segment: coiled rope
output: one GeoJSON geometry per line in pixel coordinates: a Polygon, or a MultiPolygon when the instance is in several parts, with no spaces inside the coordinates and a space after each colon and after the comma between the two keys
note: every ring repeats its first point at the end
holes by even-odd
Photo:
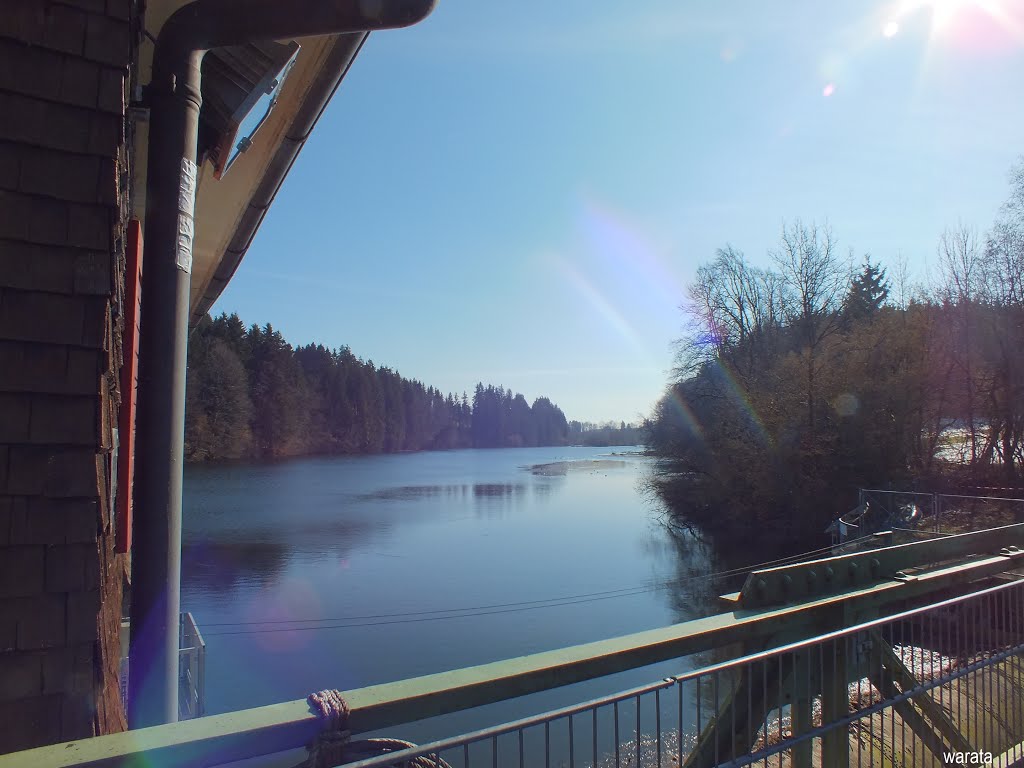
{"type": "MultiPolygon", "coordinates": [[[[309,756],[305,764],[306,768],[335,768],[344,764],[414,748],[415,744],[404,740],[388,738],[376,738],[352,741],[348,723],[350,708],[339,691],[331,689],[312,693],[306,699],[326,726],[309,747],[309,756]]],[[[438,755],[417,757],[401,762],[402,768],[452,768],[438,755]]]]}

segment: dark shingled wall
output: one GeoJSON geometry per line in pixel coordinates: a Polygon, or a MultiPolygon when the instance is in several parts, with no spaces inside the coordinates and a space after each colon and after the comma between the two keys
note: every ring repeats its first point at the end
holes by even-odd
{"type": "Polygon", "coordinates": [[[118,688],[119,636],[125,557],[113,552],[112,489],[124,271],[124,244],[129,177],[125,116],[126,90],[137,47],[137,0],[6,0],[0,25],[0,753],[126,729],[118,688]]]}

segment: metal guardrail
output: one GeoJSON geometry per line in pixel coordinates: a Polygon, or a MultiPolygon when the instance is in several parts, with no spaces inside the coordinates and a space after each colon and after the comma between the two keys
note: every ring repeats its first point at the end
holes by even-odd
{"type": "MultiPolygon", "coordinates": [[[[179,615],[179,721],[205,716],[205,677],[206,647],[205,642],[191,613],[187,612],[179,615]]],[[[124,619],[121,623],[121,656],[119,664],[119,685],[122,704],[127,702],[129,666],[128,655],[130,623],[124,619]]]]}
{"type": "Polygon", "coordinates": [[[420,755],[443,759],[454,768],[554,765],[600,767],[725,766],[874,766],[1011,765],[1024,759],[1024,585],[1018,581],[702,669],[589,702],[383,756],[347,764],[345,768],[382,768],[404,764],[420,755]]]}
{"type": "Polygon", "coordinates": [[[180,614],[179,631],[179,721],[205,716],[205,680],[206,644],[190,611],[180,614]]]}
{"type": "MultiPolygon", "coordinates": [[[[355,732],[366,733],[438,715],[485,705],[690,655],[736,643],[749,643],[748,648],[771,647],[872,619],[900,604],[951,589],[965,589],[969,583],[1009,571],[1021,553],[999,548],[1012,544],[1024,545],[1024,525],[1007,527],[996,535],[989,531],[894,547],[910,563],[940,563],[910,575],[886,578],[893,561],[883,556],[886,568],[859,568],[855,585],[843,580],[834,583],[835,591],[826,590],[823,580],[813,593],[795,592],[798,603],[741,607],[738,594],[727,597],[728,612],[676,625],[518,658],[344,692],[351,709],[348,726],[355,732]],[[868,575],[879,580],[866,583],[868,575]],[[960,562],[949,562],[959,554],[960,562]]],[[[101,767],[129,765],[140,759],[161,766],[211,766],[305,747],[323,730],[324,724],[304,700],[299,700],[29,750],[0,758],[0,767],[29,765],[101,767]]],[[[769,576],[785,586],[784,578],[800,571],[773,571],[769,576]]],[[[858,560],[843,555],[832,564],[847,567],[858,560]]],[[[802,567],[822,568],[822,561],[802,567]]]]}
{"type": "MultiPolygon", "coordinates": [[[[834,543],[842,543],[846,537],[860,535],[884,528],[913,528],[941,533],[956,533],[958,528],[962,531],[965,520],[981,520],[980,526],[992,526],[997,519],[1024,521],[1024,499],[1007,496],[988,496],[874,489],[859,490],[858,506],[835,521],[829,528],[834,537],[834,543]]],[[[1018,489],[996,489],[1020,494],[1018,489]]]]}

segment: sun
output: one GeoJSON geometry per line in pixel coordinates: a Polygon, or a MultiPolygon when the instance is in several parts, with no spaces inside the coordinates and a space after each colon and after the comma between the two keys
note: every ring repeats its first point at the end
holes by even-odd
{"type": "Polygon", "coordinates": [[[1024,3],[1019,0],[898,0],[886,16],[886,23],[882,30],[884,36],[891,38],[898,32],[904,20],[919,13],[927,14],[930,20],[930,37],[933,43],[947,41],[956,46],[971,49],[999,49],[1024,43],[1024,3]]]}

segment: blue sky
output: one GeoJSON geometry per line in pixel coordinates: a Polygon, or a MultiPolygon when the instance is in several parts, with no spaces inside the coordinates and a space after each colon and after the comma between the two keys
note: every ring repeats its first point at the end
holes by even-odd
{"type": "Polygon", "coordinates": [[[648,413],[664,387],[683,320],[679,305],[697,267],[728,242],[764,266],[786,220],[828,221],[841,248],[889,262],[902,253],[919,279],[926,279],[943,229],[961,222],[985,231],[1008,192],[1007,172],[1024,147],[1024,0],[906,0],[902,2],[641,2],[579,1],[499,3],[441,0],[432,16],[415,28],[372,35],[287,179],[245,260],[213,311],[238,312],[246,323],[272,323],[293,343],[347,344],[355,354],[447,391],[471,391],[476,382],[501,384],[528,397],[549,396],[572,420],[634,420],[648,413]]]}

